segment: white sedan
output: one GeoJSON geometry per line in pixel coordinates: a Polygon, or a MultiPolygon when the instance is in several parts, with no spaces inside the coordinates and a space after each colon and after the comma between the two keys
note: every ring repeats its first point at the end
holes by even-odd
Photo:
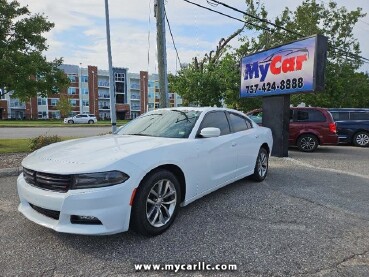
{"type": "Polygon", "coordinates": [[[60,232],[79,234],[111,234],[125,231],[131,228],[144,235],[157,235],[165,231],[173,222],[180,206],[184,206],[205,195],[235,181],[250,175],[257,181],[263,181],[267,177],[269,159],[273,142],[270,129],[259,126],[242,113],[234,110],[221,108],[175,108],[156,110],[143,115],[118,130],[115,134],[65,141],[47,146],[32,153],[22,161],[23,173],[18,177],[17,186],[20,200],[19,211],[31,221],[60,232]]]}
{"type": "Polygon", "coordinates": [[[92,124],[97,122],[97,119],[95,115],[89,114],[77,114],[76,116],[70,117],[64,119],[64,123],[72,124],[77,123],[92,124]]]}

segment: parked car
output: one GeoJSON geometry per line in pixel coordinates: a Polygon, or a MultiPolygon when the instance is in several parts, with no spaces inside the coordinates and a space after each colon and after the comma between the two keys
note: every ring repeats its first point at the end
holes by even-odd
{"type": "Polygon", "coordinates": [[[231,109],[215,108],[173,108],[152,111],[133,120],[114,134],[93,137],[61,142],[47,146],[29,155],[22,161],[23,171],[16,182],[20,200],[19,211],[31,221],[60,232],[80,234],[111,234],[126,231],[130,227],[145,235],[156,235],[162,233],[172,224],[180,206],[184,206],[205,195],[237,180],[251,175],[255,181],[262,181],[267,177],[269,159],[273,142],[271,129],[259,126],[242,113],[231,109]]]}
{"type": "Polygon", "coordinates": [[[70,124],[79,123],[92,124],[97,122],[97,119],[95,115],[91,114],[77,114],[76,116],[70,117],[64,119],[64,123],[66,123],[70,124]]]}
{"type": "Polygon", "coordinates": [[[336,108],[334,109],[329,109],[333,117],[337,124],[337,131],[339,138],[339,143],[347,143],[362,147],[369,147],[369,109],[342,108],[336,108]]]}
{"type": "MultiPolygon", "coordinates": [[[[319,145],[338,145],[338,137],[336,131],[336,125],[331,115],[327,109],[312,107],[291,107],[290,110],[289,139],[289,144],[293,146],[297,146],[300,151],[307,152],[312,152],[316,150],[319,145]]],[[[258,109],[249,112],[246,114],[258,124],[262,124],[262,109],[258,109]]]]}

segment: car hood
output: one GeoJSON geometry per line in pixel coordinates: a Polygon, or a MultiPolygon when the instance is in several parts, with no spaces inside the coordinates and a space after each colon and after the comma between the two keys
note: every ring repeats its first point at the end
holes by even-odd
{"type": "MultiPolygon", "coordinates": [[[[107,135],[66,141],[50,145],[42,148],[28,155],[22,162],[22,166],[33,170],[52,173],[61,173],[66,174],[95,172],[98,171],[111,170],[111,166],[116,162],[135,154],[151,149],[173,144],[182,143],[188,139],[161,138],[157,137],[136,136],[126,135],[107,135]]],[[[124,162],[129,163],[128,158],[124,162]]]]}

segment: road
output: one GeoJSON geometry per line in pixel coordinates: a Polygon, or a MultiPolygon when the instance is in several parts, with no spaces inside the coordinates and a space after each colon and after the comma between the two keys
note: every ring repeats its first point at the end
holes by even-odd
{"type": "Polygon", "coordinates": [[[110,125],[107,127],[44,127],[40,128],[40,127],[25,128],[19,127],[21,128],[7,128],[9,127],[0,128],[0,139],[19,138],[31,138],[36,137],[40,135],[51,135],[49,136],[56,135],[66,137],[85,137],[104,134],[111,132],[112,129],[110,125]]]}
{"type": "MultiPolygon", "coordinates": [[[[18,199],[16,194],[15,177],[0,179],[0,266],[3,276],[124,276],[128,275],[147,276],[167,276],[169,272],[135,272],[134,263],[195,263],[202,261],[209,263],[235,263],[238,267],[236,272],[217,272],[218,276],[230,275],[239,276],[369,276],[369,148],[339,147],[321,147],[314,153],[302,153],[291,149],[289,158],[272,158],[268,177],[263,183],[255,183],[247,179],[236,182],[207,196],[180,210],[178,217],[170,229],[159,237],[147,238],[130,232],[109,236],[80,236],[57,233],[32,223],[17,212],[18,199]]],[[[184,276],[209,276],[204,272],[182,272],[175,275],[184,276]]]]}

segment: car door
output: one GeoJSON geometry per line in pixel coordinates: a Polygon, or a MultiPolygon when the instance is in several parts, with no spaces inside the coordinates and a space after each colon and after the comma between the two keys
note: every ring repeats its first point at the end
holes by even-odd
{"type": "Polygon", "coordinates": [[[228,113],[232,133],[233,133],[237,158],[237,170],[235,173],[235,177],[238,178],[246,176],[250,174],[254,169],[256,163],[256,159],[260,146],[259,137],[257,129],[253,128],[251,122],[245,117],[239,114],[233,113],[228,113]]]}
{"type": "Polygon", "coordinates": [[[76,115],[74,118],[74,122],[77,123],[81,123],[82,121],[81,115],[77,114],[79,115],[76,115]]]}
{"type": "Polygon", "coordinates": [[[198,192],[201,194],[207,191],[209,191],[226,183],[234,179],[235,175],[237,161],[236,150],[236,144],[234,140],[235,135],[231,133],[229,123],[226,115],[224,111],[213,111],[206,114],[198,130],[196,141],[196,146],[198,153],[198,157],[201,162],[202,170],[201,168],[202,174],[199,174],[198,187],[198,192]],[[207,127],[213,127],[218,128],[222,131],[219,137],[203,138],[200,135],[201,130],[207,127]]]}

